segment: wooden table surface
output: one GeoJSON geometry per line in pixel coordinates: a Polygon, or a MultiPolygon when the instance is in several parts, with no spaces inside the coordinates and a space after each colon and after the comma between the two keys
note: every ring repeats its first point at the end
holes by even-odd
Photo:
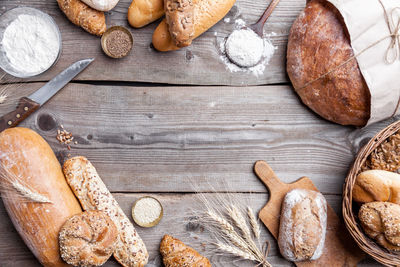
{"type": "MultiPolygon", "coordinates": [[[[119,60],[108,59],[101,51],[99,39],[72,25],[59,10],[55,0],[2,1],[0,3],[0,13],[19,5],[34,7],[50,14],[56,21],[61,30],[63,41],[62,54],[56,66],[44,74],[29,80],[20,80],[7,75],[2,78],[0,87],[6,89],[10,96],[5,103],[0,105],[0,115],[14,108],[19,97],[28,95],[70,64],[82,58],[96,57],[95,62],[21,125],[34,129],[48,141],[57,155],[82,155],[89,158],[126,213],[130,214],[131,205],[139,196],[150,195],[157,197],[164,205],[164,218],[157,227],[150,229],[137,228],[150,253],[149,266],[161,266],[158,248],[161,237],[168,233],[181,239],[211,258],[214,266],[254,266],[214,251],[211,238],[188,218],[197,204],[194,191],[205,192],[210,199],[216,196],[215,192],[231,193],[258,211],[268,201],[268,192],[252,172],[254,161],[266,160],[284,182],[291,182],[302,176],[309,176],[340,216],[342,185],[356,153],[376,132],[395,120],[394,118],[363,129],[339,126],[321,119],[302,104],[289,83],[285,70],[285,55],[288,32],[293,21],[305,4],[305,0],[282,0],[264,28],[266,34],[276,33],[270,38],[277,50],[263,74],[257,76],[247,73],[231,73],[219,58],[217,45],[233,28],[234,20],[240,18],[249,23],[255,22],[270,1],[260,0],[239,0],[227,16],[230,20],[221,21],[187,48],[169,53],[155,52],[150,45],[152,33],[157,22],[139,30],[130,28],[135,40],[134,50],[127,58],[119,60]],[[54,138],[61,124],[73,133],[78,143],[69,151],[54,138]]],[[[40,266],[17,234],[1,202],[0,207],[0,266],[40,266]]],[[[115,9],[107,14],[107,25],[126,25],[126,15],[130,0],[121,0],[115,9]]],[[[262,239],[272,241],[269,261],[275,266],[292,266],[282,258],[272,237],[263,226],[262,239]]],[[[359,266],[378,266],[375,261],[367,258],[359,266]]],[[[111,259],[105,266],[118,266],[111,259]]]]}

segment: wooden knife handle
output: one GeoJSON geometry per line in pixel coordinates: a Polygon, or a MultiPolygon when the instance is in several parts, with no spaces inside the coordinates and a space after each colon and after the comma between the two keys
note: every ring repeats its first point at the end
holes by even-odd
{"type": "Polygon", "coordinates": [[[13,111],[6,114],[0,118],[0,132],[8,128],[14,127],[16,126],[34,112],[40,107],[40,104],[26,97],[22,97],[24,98],[20,98],[17,108],[13,111]]]}

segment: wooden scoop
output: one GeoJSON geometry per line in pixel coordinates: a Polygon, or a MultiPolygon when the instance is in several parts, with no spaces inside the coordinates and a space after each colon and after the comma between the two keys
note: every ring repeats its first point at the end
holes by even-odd
{"type": "MultiPolygon", "coordinates": [[[[262,38],[263,38],[263,28],[265,23],[279,2],[281,0],[272,0],[272,1],[267,8],[261,17],[256,23],[249,26],[245,26],[241,29],[249,29],[253,31],[262,38]]],[[[232,36],[232,32],[226,39],[225,44],[225,53],[228,59],[233,63],[241,67],[247,68],[252,67],[258,64],[262,59],[262,54],[260,55],[260,59],[256,62],[251,65],[244,65],[242,62],[238,61],[234,55],[231,55],[228,49],[226,49],[227,45],[227,43],[231,41],[230,38],[232,36]]]]}
{"type": "MultiPolygon", "coordinates": [[[[330,206],[328,205],[327,213],[328,217],[326,238],[323,255],[318,260],[312,261],[294,262],[298,266],[303,267],[336,266],[334,267],[354,266],[366,256],[357,246],[348,233],[342,222],[330,206]]],[[[268,204],[259,212],[259,217],[274,237],[277,240],[279,232],[279,220],[282,202],[287,192],[297,188],[318,191],[312,182],[308,177],[303,177],[293,183],[287,184],[282,182],[275,174],[271,167],[265,161],[257,161],[254,166],[254,172],[267,187],[270,193],[268,204]]]]}

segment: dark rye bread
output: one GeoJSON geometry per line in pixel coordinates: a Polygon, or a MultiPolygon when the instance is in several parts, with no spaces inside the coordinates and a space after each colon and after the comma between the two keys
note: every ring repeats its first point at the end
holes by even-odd
{"type": "Polygon", "coordinates": [[[308,83],[326,73],[353,56],[354,54],[350,44],[348,32],[341,16],[337,9],[331,4],[325,1],[314,0],[309,2],[295,21],[290,31],[287,54],[287,71],[290,79],[296,91],[304,103],[315,112],[324,118],[339,124],[346,125],[365,126],[370,116],[370,93],[355,59],[342,66],[328,75],[309,84],[308,83]]]}

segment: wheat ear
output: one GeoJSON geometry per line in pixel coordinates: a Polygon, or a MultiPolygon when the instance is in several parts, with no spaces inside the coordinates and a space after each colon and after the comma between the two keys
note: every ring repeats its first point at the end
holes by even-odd
{"type": "Polygon", "coordinates": [[[25,198],[26,198],[35,202],[42,203],[51,203],[51,201],[46,197],[38,193],[33,191],[22,185],[18,182],[17,181],[13,181],[12,183],[12,187],[22,196],[25,198]]]}
{"type": "Polygon", "coordinates": [[[253,255],[235,247],[231,246],[218,242],[216,245],[219,250],[220,248],[220,250],[245,259],[253,261],[258,261],[258,259],[254,256],[253,255]]]}
{"type": "Polygon", "coordinates": [[[7,94],[5,89],[3,89],[0,93],[0,104],[3,104],[6,100],[8,96],[8,94],[7,94]]]}
{"type": "Polygon", "coordinates": [[[220,229],[233,244],[238,247],[244,250],[249,251],[249,247],[246,243],[235,230],[233,226],[224,218],[220,216],[212,210],[207,210],[207,214],[211,219],[217,223],[220,229]]]}
{"type": "Polygon", "coordinates": [[[260,237],[261,232],[260,230],[259,225],[256,218],[252,208],[248,206],[247,209],[247,214],[249,218],[250,224],[254,235],[258,240],[260,237]]]}

